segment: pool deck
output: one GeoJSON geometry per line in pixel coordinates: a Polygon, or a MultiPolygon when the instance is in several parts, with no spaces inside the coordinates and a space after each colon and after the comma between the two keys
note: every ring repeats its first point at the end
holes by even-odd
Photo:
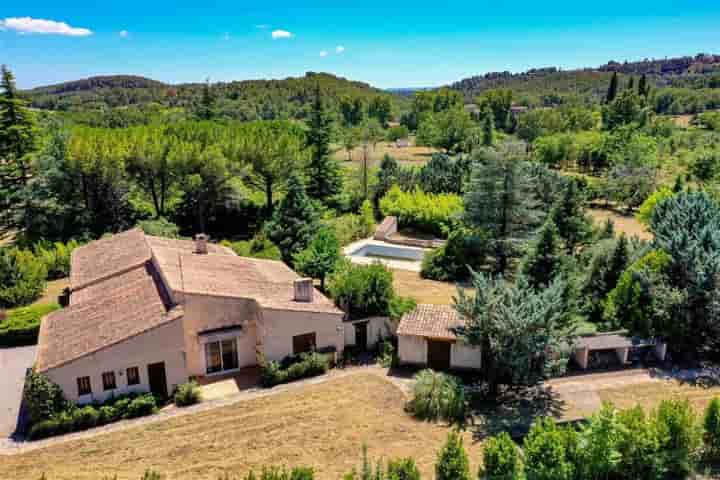
{"type": "Polygon", "coordinates": [[[417,272],[421,272],[422,261],[416,260],[397,259],[372,256],[355,255],[353,254],[364,247],[375,246],[386,248],[389,250],[400,250],[417,253],[426,254],[430,249],[398,245],[373,239],[365,239],[353,243],[343,248],[343,254],[350,259],[350,261],[356,264],[362,264],[367,265],[375,262],[379,262],[390,268],[417,272]]]}

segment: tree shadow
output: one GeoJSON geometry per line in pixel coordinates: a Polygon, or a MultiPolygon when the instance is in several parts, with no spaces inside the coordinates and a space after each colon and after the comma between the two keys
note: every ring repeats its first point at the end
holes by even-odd
{"type": "Polygon", "coordinates": [[[495,400],[479,400],[473,401],[471,406],[472,424],[468,427],[473,429],[473,438],[479,441],[502,432],[508,432],[514,439],[525,435],[536,418],[549,416],[557,418],[561,417],[564,411],[565,403],[555,391],[550,386],[540,385],[533,387],[518,389],[509,389],[501,393],[495,400]]]}

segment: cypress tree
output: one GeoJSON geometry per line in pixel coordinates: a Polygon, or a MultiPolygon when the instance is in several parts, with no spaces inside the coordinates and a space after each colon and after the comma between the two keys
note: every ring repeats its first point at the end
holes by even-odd
{"type": "Polygon", "coordinates": [[[635,80],[633,76],[631,76],[629,80],[627,89],[632,91],[635,87],[635,83],[634,85],[635,80]]]}
{"type": "Polygon", "coordinates": [[[618,79],[617,72],[613,72],[609,87],[606,96],[606,103],[610,103],[616,98],[618,91],[618,79]]]}
{"type": "Polygon", "coordinates": [[[548,220],[540,231],[535,244],[526,257],[522,268],[522,272],[525,276],[532,287],[537,288],[548,286],[556,275],[561,271],[563,259],[560,247],[560,242],[557,228],[552,220],[548,220]]]}
{"type": "Polygon", "coordinates": [[[494,143],[494,131],[495,129],[493,116],[492,111],[488,108],[486,108],[483,114],[482,133],[482,145],[488,147],[492,146],[494,143]]]}
{"type": "Polygon", "coordinates": [[[452,431],[448,435],[445,445],[439,453],[437,462],[435,467],[437,480],[470,480],[469,461],[466,452],[464,448],[462,439],[457,432],[452,431]]]}
{"type": "Polygon", "coordinates": [[[319,221],[317,213],[306,193],[304,185],[298,176],[294,174],[288,180],[287,193],[274,213],[272,219],[266,226],[268,238],[277,245],[281,252],[283,260],[292,266],[295,254],[307,248],[319,228],[319,221]]]}
{"type": "Polygon", "coordinates": [[[646,74],[643,74],[640,79],[639,81],[638,88],[638,92],[640,96],[646,97],[649,92],[648,89],[647,82],[647,78],[646,74]]]}
{"type": "Polygon", "coordinates": [[[614,249],[610,259],[609,267],[605,276],[605,284],[608,292],[612,291],[616,286],[621,276],[628,266],[629,260],[629,248],[628,241],[625,235],[622,233],[614,249]]]}
{"type": "Polygon", "coordinates": [[[332,120],[326,111],[323,102],[319,82],[315,88],[315,93],[307,136],[307,145],[311,151],[311,157],[307,173],[308,182],[307,193],[310,197],[327,203],[341,191],[342,179],[339,163],[330,157],[330,147],[332,120]]]}

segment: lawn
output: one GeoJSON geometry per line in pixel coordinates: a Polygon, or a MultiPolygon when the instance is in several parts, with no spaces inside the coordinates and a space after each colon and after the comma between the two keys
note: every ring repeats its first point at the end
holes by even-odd
{"type": "MultiPolygon", "coordinates": [[[[397,386],[373,374],[358,374],[205,412],[189,415],[88,439],[69,442],[16,456],[0,457],[0,478],[38,479],[44,471],[48,480],[95,480],[116,475],[118,480],[137,480],[147,468],[155,468],[165,479],[215,480],[226,473],[233,477],[239,477],[251,469],[258,469],[265,465],[308,465],[315,468],[318,479],[338,479],[353,467],[360,465],[362,445],[366,444],[371,459],[407,456],[414,456],[424,478],[433,478],[434,462],[448,432],[448,427],[414,420],[403,411],[405,396],[397,386]]],[[[469,432],[464,436],[471,461],[472,472],[476,472],[480,453],[480,443],[472,440],[469,432]]]]}

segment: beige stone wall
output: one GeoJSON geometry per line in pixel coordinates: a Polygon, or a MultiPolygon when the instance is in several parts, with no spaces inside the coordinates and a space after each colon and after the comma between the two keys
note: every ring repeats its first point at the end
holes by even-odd
{"type": "Polygon", "coordinates": [[[258,322],[258,334],[261,344],[261,349],[267,360],[274,360],[278,361],[293,353],[293,336],[315,332],[317,348],[334,346],[340,354],[344,348],[344,335],[341,314],[287,311],[263,309],[258,322]]]}
{"type": "Polygon", "coordinates": [[[481,365],[481,352],[479,348],[457,340],[452,346],[451,351],[451,367],[461,369],[479,369],[481,365]]]}
{"type": "Polygon", "coordinates": [[[426,338],[408,335],[400,335],[398,338],[398,351],[399,359],[401,364],[418,365],[425,365],[427,362],[427,343],[426,338]]]}
{"type": "Polygon", "coordinates": [[[389,317],[373,317],[365,319],[348,322],[344,322],[344,340],[345,345],[356,345],[355,334],[355,324],[364,322],[368,322],[368,347],[372,347],[381,339],[395,334],[397,327],[397,322],[392,322],[389,317]]]}
{"type": "Polygon", "coordinates": [[[243,326],[243,331],[237,335],[238,341],[238,358],[240,367],[255,365],[257,361],[256,347],[257,341],[256,325],[257,309],[254,300],[237,299],[190,294],[186,294],[184,307],[185,347],[187,354],[188,373],[192,376],[202,376],[206,374],[204,345],[197,332],[226,327],[243,326]]]}
{"type": "Polygon", "coordinates": [[[184,355],[184,342],[182,318],[174,321],[110,347],[57,368],[45,372],[52,381],[60,386],[68,399],[75,402],[84,403],[95,401],[102,401],[113,395],[117,395],[131,391],[149,391],[147,364],[165,362],[168,393],[171,393],[176,385],[186,382],[188,378],[184,355]],[[92,390],[92,394],[78,399],[77,377],[90,376],[92,390]],[[103,391],[102,374],[109,371],[115,371],[117,389],[110,391],[103,391]],[[130,367],[138,367],[140,375],[140,385],[127,387],[126,369],[130,367]]]}

